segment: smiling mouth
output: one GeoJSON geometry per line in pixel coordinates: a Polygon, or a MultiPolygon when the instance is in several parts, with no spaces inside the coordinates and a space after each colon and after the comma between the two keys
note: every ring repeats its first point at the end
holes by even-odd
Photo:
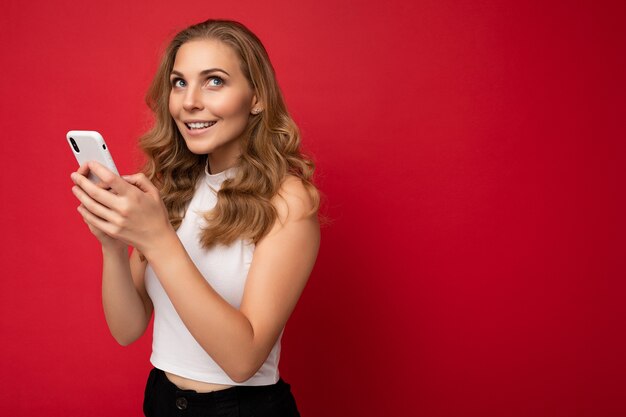
{"type": "Polygon", "coordinates": [[[211,121],[213,122],[200,122],[184,123],[188,130],[199,130],[208,128],[212,126],[216,123],[218,123],[215,121],[211,121]]]}

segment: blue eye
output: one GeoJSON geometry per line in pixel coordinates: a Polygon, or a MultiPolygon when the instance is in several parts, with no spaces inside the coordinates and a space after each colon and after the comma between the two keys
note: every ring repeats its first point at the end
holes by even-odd
{"type": "Polygon", "coordinates": [[[186,82],[182,79],[180,78],[176,78],[172,80],[172,86],[176,88],[181,88],[186,86],[186,82]]]}
{"type": "Polygon", "coordinates": [[[215,76],[208,78],[209,87],[210,86],[214,87],[223,85],[224,81],[222,78],[215,76]],[[210,83],[213,81],[218,81],[218,83],[216,84],[214,83],[210,83]]]}

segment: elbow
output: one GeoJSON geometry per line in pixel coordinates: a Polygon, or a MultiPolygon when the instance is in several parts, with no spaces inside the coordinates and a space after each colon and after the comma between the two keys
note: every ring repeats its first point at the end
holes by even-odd
{"type": "Polygon", "coordinates": [[[136,341],[141,335],[142,334],[116,333],[111,332],[111,334],[117,343],[121,346],[125,347],[130,345],[136,341]]]}
{"type": "Polygon", "coordinates": [[[145,332],[147,328],[147,323],[137,326],[132,326],[127,324],[123,324],[115,327],[109,324],[109,329],[110,333],[117,343],[122,346],[125,347],[130,345],[140,338],[145,332]]]}
{"type": "Polygon", "coordinates": [[[259,369],[260,369],[261,365],[249,365],[240,364],[236,369],[232,369],[227,373],[230,379],[237,383],[244,383],[255,375],[259,369]]]}
{"type": "Polygon", "coordinates": [[[134,342],[135,341],[127,338],[125,338],[113,336],[116,341],[119,345],[123,347],[127,347],[128,346],[134,342]]]}
{"type": "Polygon", "coordinates": [[[228,375],[230,379],[237,383],[243,383],[252,378],[256,372],[251,372],[244,369],[233,372],[230,372],[228,375]]]}
{"type": "Polygon", "coordinates": [[[247,376],[229,375],[230,379],[237,383],[243,383],[249,379],[251,378],[251,376],[247,376]]]}

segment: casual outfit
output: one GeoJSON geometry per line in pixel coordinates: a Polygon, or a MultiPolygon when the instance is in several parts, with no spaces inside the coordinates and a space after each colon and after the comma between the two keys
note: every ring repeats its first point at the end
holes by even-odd
{"type": "MultiPolygon", "coordinates": [[[[147,416],[184,415],[220,416],[235,415],[263,415],[261,409],[267,409],[272,416],[299,416],[289,385],[280,378],[278,367],[283,329],[265,362],[253,377],[241,383],[232,380],[195,340],[178,315],[150,265],[148,265],[145,274],[146,289],[154,305],[154,328],[151,361],[155,368],[150,374],[146,388],[144,411],[147,416]],[[219,391],[204,393],[179,389],[167,379],[163,371],[201,382],[230,385],[234,387],[219,391]],[[281,407],[286,411],[282,414],[278,412],[281,407]]],[[[247,240],[238,240],[228,246],[217,245],[207,250],[201,246],[200,236],[206,223],[202,215],[213,208],[217,201],[217,192],[224,180],[235,175],[236,167],[217,174],[205,173],[196,186],[196,190],[177,233],[188,254],[202,275],[216,292],[235,308],[240,307],[247,275],[252,261],[255,245],[247,240]]]]}

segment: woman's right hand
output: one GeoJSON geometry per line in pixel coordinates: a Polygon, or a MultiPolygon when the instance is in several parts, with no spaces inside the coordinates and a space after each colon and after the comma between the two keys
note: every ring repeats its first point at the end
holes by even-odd
{"type": "MultiPolygon", "coordinates": [[[[111,250],[125,249],[128,247],[126,243],[110,236],[101,230],[91,225],[85,221],[91,232],[99,241],[101,244],[103,249],[113,249],[111,250]]],[[[84,176],[87,176],[89,172],[87,165],[83,165],[76,172],[84,176]]],[[[77,209],[79,213],[83,216],[83,220],[85,220],[85,214],[87,210],[81,202],[77,209]]],[[[78,193],[83,192],[77,185],[72,186],[72,191],[76,197],[78,193]]],[[[97,185],[102,188],[106,188],[106,186],[101,182],[95,185],[97,185]]]]}
{"type": "MultiPolygon", "coordinates": [[[[98,239],[102,246],[103,250],[107,249],[116,250],[126,248],[128,247],[125,242],[116,239],[108,235],[102,231],[87,223],[86,223],[92,234],[98,239]]],[[[86,210],[82,204],[78,207],[78,211],[82,214],[83,211],[86,210]]]]}

